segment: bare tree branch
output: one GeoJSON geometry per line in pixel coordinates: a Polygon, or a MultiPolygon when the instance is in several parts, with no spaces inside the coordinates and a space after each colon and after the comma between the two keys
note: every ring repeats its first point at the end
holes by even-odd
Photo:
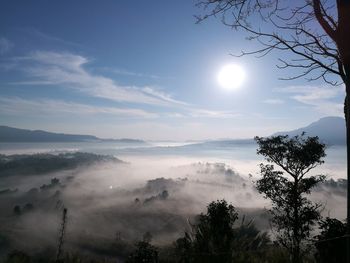
{"type": "Polygon", "coordinates": [[[201,0],[197,2],[197,6],[203,8],[207,13],[202,16],[197,16],[197,24],[210,17],[217,17],[221,16],[222,23],[234,29],[242,29],[250,34],[249,40],[256,40],[262,47],[251,51],[242,50],[240,54],[233,54],[233,56],[240,57],[248,55],[256,55],[256,57],[263,57],[269,54],[273,51],[287,51],[294,55],[289,61],[282,59],[278,60],[283,64],[276,66],[281,69],[292,68],[301,69],[300,74],[283,78],[285,80],[293,80],[299,78],[305,78],[309,81],[322,79],[327,83],[338,86],[341,82],[335,80],[327,77],[334,75],[339,76],[342,82],[345,82],[347,74],[344,69],[344,63],[339,51],[337,43],[337,35],[338,21],[332,16],[336,7],[333,5],[326,6],[325,1],[317,0],[307,0],[299,6],[289,7],[283,6],[284,1],[278,0],[201,0]],[[265,24],[255,27],[253,21],[259,16],[265,24]],[[320,25],[319,29],[315,28],[315,23],[320,25]],[[260,29],[264,27],[268,29],[260,29]]]}

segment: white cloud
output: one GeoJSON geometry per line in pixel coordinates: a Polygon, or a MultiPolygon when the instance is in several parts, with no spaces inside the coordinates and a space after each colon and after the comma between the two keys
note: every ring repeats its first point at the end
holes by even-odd
{"type": "Polygon", "coordinates": [[[285,102],[284,100],[278,99],[267,99],[263,101],[263,103],[268,104],[277,105],[284,104],[285,102]]]}
{"type": "Polygon", "coordinates": [[[142,104],[146,104],[162,106],[173,106],[186,105],[186,103],[173,99],[170,95],[158,91],[153,88],[147,87],[122,86],[115,83],[112,79],[102,76],[92,74],[83,67],[90,61],[82,56],[69,53],[63,53],[43,51],[32,52],[29,56],[16,58],[17,61],[30,62],[24,69],[33,79],[22,82],[17,82],[14,84],[29,84],[33,83],[46,85],[50,84],[55,85],[60,85],[92,96],[120,102],[128,102],[142,104]]]}
{"type": "Polygon", "coordinates": [[[164,101],[166,101],[172,104],[186,105],[190,105],[189,104],[184,102],[173,99],[170,95],[150,87],[146,87],[142,89],[143,92],[153,97],[158,98],[164,101]]]}
{"type": "Polygon", "coordinates": [[[318,112],[325,115],[340,116],[344,116],[343,109],[343,104],[342,102],[345,96],[345,91],[343,86],[336,87],[332,86],[320,86],[322,87],[314,86],[289,86],[291,87],[281,88],[277,89],[277,91],[291,94],[290,98],[303,104],[311,107],[318,112]]]}
{"type": "MultiPolygon", "coordinates": [[[[234,112],[228,111],[220,111],[201,109],[188,103],[174,99],[172,96],[158,89],[151,87],[120,86],[111,79],[103,76],[94,74],[88,71],[85,67],[90,61],[86,57],[65,52],[36,51],[27,56],[14,58],[13,61],[32,78],[22,81],[11,82],[15,85],[57,85],[83,93],[93,97],[102,98],[119,102],[125,102],[139,104],[147,104],[155,106],[170,107],[177,110],[174,112],[161,114],[157,116],[180,118],[178,117],[193,118],[235,118],[241,115],[234,112]]],[[[109,112],[113,111],[109,108],[109,112]]]]}
{"type": "Polygon", "coordinates": [[[236,118],[241,116],[241,114],[230,111],[217,111],[201,109],[193,109],[190,114],[193,117],[198,118],[202,117],[207,118],[216,118],[221,119],[232,118],[236,118]]]}
{"type": "Polygon", "coordinates": [[[12,49],[14,45],[13,44],[12,42],[7,39],[3,37],[0,37],[0,55],[2,55],[6,53],[12,49]]]}
{"type": "Polygon", "coordinates": [[[157,79],[161,79],[162,77],[157,75],[151,74],[147,74],[135,72],[130,71],[126,70],[111,68],[106,68],[106,67],[102,69],[119,75],[123,75],[137,77],[144,78],[157,79]]]}
{"type": "Polygon", "coordinates": [[[122,108],[110,107],[102,107],[89,105],[78,103],[62,101],[63,100],[42,99],[30,100],[17,97],[0,97],[0,110],[2,114],[17,115],[26,116],[35,115],[39,115],[39,116],[48,114],[52,115],[61,114],[71,114],[80,116],[83,115],[94,115],[99,114],[110,115],[123,118],[155,118],[159,116],[154,113],[149,112],[139,109],[122,108]]]}
{"type": "Polygon", "coordinates": [[[195,118],[216,119],[237,119],[237,118],[242,116],[242,114],[231,111],[223,111],[207,110],[203,109],[185,108],[187,109],[183,112],[167,112],[163,114],[163,116],[173,118],[181,118],[186,119],[184,118],[191,119],[195,118]]]}

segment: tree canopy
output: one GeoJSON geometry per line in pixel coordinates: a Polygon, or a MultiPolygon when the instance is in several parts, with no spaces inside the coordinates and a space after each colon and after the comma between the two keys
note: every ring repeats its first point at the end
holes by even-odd
{"type": "Polygon", "coordinates": [[[270,210],[272,217],[272,225],[277,231],[276,235],[278,243],[287,249],[290,253],[294,263],[302,262],[302,256],[307,244],[308,239],[315,223],[320,219],[320,212],[321,204],[314,203],[307,199],[305,195],[310,194],[311,189],[319,183],[325,180],[325,176],[321,175],[305,176],[310,170],[323,163],[323,157],[325,157],[325,145],[318,141],[318,137],[311,137],[305,138],[303,135],[290,138],[287,136],[275,136],[267,138],[256,137],[258,148],[257,153],[265,157],[267,164],[260,164],[260,172],[263,177],[256,182],[257,190],[272,202],[272,207],[270,210]],[[274,165],[278,166],[277,170],[274,165]]]}
{"type": "Polygon", "coordinates": [[[233,206],[224,200],[219,200],[208,205],[206,214],[200,214],[197,218],[196,222],[191,227],[191,232],[185,232],[184,237],[176,240],[176,251],[180,258],[178,262],[218,262],[222,263],[229,262],[247,262],[248,258],[254,254],[254,252],[265,246],[269,241],[267,234],[263,233],[256,229],[252,223],[237,225],[238,214],[233,206]]]}

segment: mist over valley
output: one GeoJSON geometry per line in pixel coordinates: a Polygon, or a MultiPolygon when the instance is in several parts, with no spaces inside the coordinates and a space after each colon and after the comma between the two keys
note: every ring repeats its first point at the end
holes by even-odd
{"type": "MultiPolygon", "coordinates": [[[[190,229],[196,215],[202,213],[211,201],[224,199],[233,204],[239,212],[241,220],[251,220],[260,230],[270,232],[268,209],[271,203],[256,191],[254,184],[258,177],[259,164],[263,161],[256,153],[256,143],[252,140],[216,140],[203,142],[146,142],[135,145],[135,141],[93,142],[46,142],[0,143],[0,208],[2,212],[0,218],[1,247],[0,252],[3,257],[15,248],[30,254],[43,253],[54,254],[63,207],[68,209],[65,249],[96,257],[126,257],[133,249],[132,244],[142,239],[146,232],[152,235],[152,243],[160,247],[169,246],[185,232],[190,229]]],[[[345,159],[345,147],[340,145],[330,145],[326,150],[327,155],[325,163],[313,172],[326,174],[328,180],[314,189],[311,199],[324,204],[323,214],[341,219],[345,218],[344,207],[346,200],[345,159]]]]}

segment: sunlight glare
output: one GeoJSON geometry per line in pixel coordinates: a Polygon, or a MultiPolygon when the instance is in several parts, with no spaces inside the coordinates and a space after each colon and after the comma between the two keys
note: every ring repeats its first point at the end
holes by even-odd
{"type": "Polygon", "coordinates": [[[230,90],[235,89],[241,86],[244,81],[245,77],[245,73],[243,69],[239,66],[234,64],[230,64],[225,66],[220,70],[220,71],[217,78],[219,83],[221,87],[230,90]]]}

